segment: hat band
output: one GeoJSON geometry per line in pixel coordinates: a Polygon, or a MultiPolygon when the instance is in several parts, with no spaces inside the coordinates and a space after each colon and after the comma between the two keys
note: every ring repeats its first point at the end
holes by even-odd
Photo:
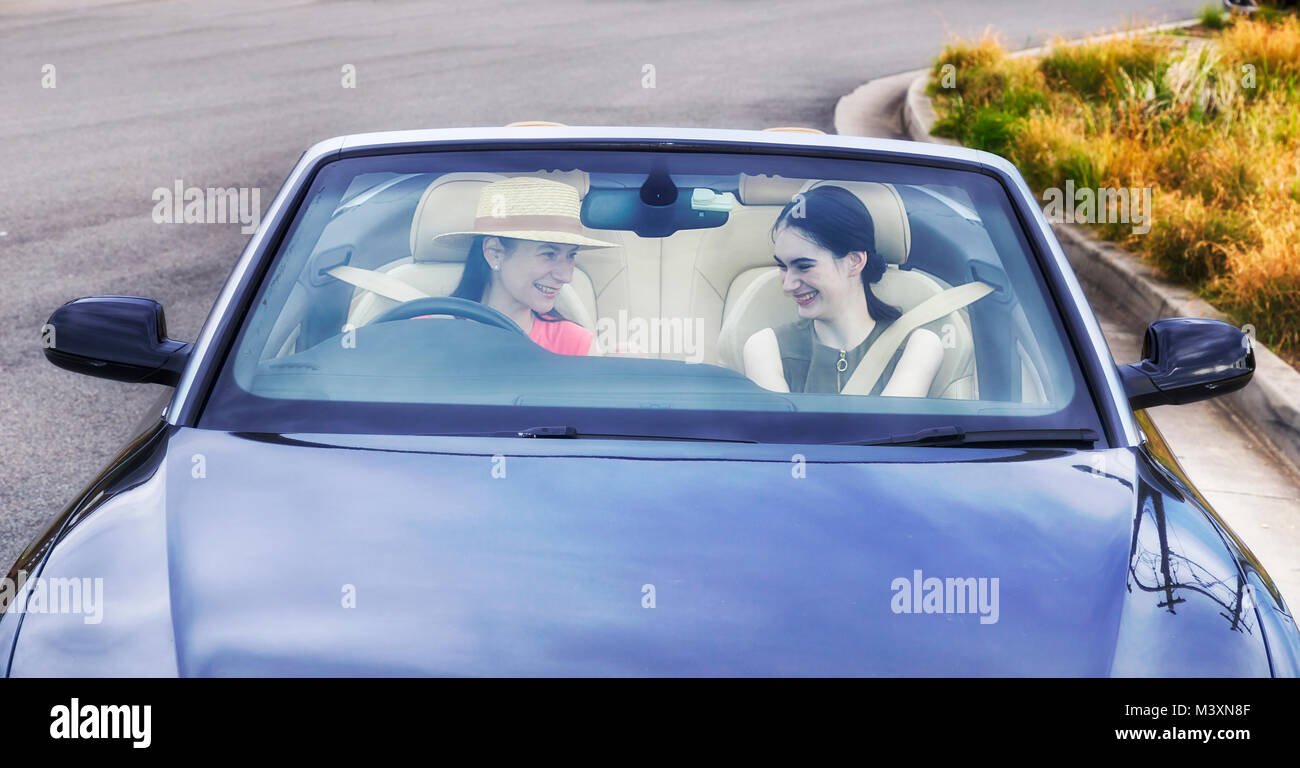
{"type": "Polygon", "coordinates": [[[557,231],[577,235],[583,235],[581,222],[578,217],[561,215],[513,215],[496,217],[490,216],[475,218],[473,229],[481,233],[519,231],[557,231]]]}

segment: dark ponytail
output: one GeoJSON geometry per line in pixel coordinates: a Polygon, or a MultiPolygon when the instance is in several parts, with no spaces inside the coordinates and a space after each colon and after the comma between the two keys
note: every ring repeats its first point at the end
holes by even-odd
{"type": "Polygon", "coordinates": [[[875,247],[874,223],[864,203],[855,194],[842,187],[825,184],[795,196],[780,212],[772,229],[773,238],[782,226],[794,228],[838,259],[843,258],[850,252],[861,251],[867,253],[867,261],[860,275],[869,314],[873,320],[892,322],[901,316],[901,311],[876,297],[870,286],[880,280],[886,272],[886,263],[875,247]]]}
{"type": "MultiPolygon", "coordinates": [[[[450,295],[455,298],[460,298],[482,303],[488,286],[490,284],[492,271],[486,260],[483,250],[484,235],[475,237],[470,247],[461,277],[456,287],[450,295]]],[[[554,308],[546,316],[533,311],[535,318],[549,322],[558,322],[566,319],[554,308]]],[[[519,242],[516,238],[499,237],[506,254],[510,254],[519,242]]]]}

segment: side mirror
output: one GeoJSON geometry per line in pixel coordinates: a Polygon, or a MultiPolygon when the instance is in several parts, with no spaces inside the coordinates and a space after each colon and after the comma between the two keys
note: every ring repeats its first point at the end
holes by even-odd
{"type": "Polygon", "coordinates": [[[1136,410],[1159,405],[1190,403],[1241,389],[1251,381],[1255,367],[1255,357],[1249,336],[1236,327],[1217,320],[1198,318],[1175,318],[1156,321],[1149,326],[1144,339],[1141,362],[1122,366],[1118,369],[1131,406],[1136,410]]]}
{"type": "Polygon", "coordinates": [[[153,383],[175,386],[188,360],[193,345],[167,338],[162,306],[154,300],[134,297],[92,297],[73,300],[55,310],[42,330],[42,343],[46,358],[56,366],[79,373],[121,381],[153,383]]]}

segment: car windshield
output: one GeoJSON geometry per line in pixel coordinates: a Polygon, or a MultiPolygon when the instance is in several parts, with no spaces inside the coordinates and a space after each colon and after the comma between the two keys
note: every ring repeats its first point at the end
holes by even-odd
{"type": "Polygon", "coordinates": [[[606,148],[448,151],[344,158],[321,167],[287,226],[202,413],[200,425],[232,431],[643,437],[771,442],[860,442],[936,427],[951,430],[1095,430],[1101,423],[1026,234],[1000,181],[973,170],[840,157],[751,152],[635,151],[606,148]]]}

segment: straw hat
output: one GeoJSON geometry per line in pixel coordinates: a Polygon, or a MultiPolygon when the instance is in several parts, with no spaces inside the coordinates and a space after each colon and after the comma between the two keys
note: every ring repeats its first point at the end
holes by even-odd
{"type": "Polygon", "coordinates": [[[487,235],[535,241],[577,245],[581,248],[616,247],[614,243],[605,242],[586,236],[580,218],[580,198],[576,189],[565,183],[533,177],[515,177],[487,184],[481,191],[472,230],[444,233],[433,237],[439,244],[454,245],[463,241],[467,247],[474,236],[487,235]]]}

